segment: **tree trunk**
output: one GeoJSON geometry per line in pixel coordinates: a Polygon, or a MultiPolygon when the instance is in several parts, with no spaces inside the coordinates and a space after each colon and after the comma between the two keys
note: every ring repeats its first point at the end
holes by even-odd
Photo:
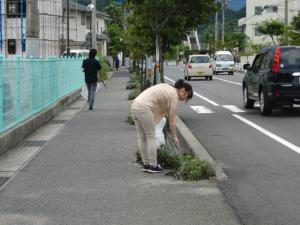
{"type": "Polygon", "coordinates": [[[163,64],[164,66],[163,61],[162,46],[160,46],[160,53],[159,58],[160,70],[160,74],[161,80],[160,78],[161,83],[164,83],[164,71],[163,64]]]}
{"type": "Polygon", "coordinates": [[[156,36],[156,55],[155,62],[156,78],[156,83],[155,81],[156,85],[158,82],[159,84],[161,80],[160,75],[160,63],[159,65],[160,57],[160,51],[159,34],[157,31],[156,36]]]}

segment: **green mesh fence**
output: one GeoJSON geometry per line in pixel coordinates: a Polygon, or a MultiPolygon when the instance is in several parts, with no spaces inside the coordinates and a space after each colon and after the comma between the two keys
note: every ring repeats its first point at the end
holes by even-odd
{"type": "Polygon", "coordinates": [[[2,133],[8,129],[15,126],[54,103],[64,96],[78,89],[83,85],[84,77],[81,68],[83,58],[69,58],[25,59],[6,59],[0,56],[0,133],[2,133]]]}

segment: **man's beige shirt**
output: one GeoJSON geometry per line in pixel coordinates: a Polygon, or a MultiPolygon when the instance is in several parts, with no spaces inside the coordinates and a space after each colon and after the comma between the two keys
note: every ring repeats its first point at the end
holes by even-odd
{"type": "Polygon", "coordinates": [[[178,98],[177,89],[174,87],[168,84],[159,84],[149,88],[142,92],[139,96],[135,98],[133,102],[136,103],[134,106],[136,110],[140,110],[141,112],[144,110],[151,110],[153,113],[155,122],[158,123],[168,112],[169,114],[169,119],[174,118],[178,102],[178,98]]]}

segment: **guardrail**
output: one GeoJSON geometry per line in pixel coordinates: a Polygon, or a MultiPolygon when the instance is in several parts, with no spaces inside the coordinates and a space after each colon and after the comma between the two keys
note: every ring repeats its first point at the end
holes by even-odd
{"type": "Polygon", "coordinates": [[[82,62],[82,58],[57,58],[53,57],[34,59],[22,59],[18,57],[15,59],[6,59],[2,56],[0,56],[0,134],[9,129],[16,126],[25,120],[40,112],[63,97],[81,87],[84,81],[83,74],[81,68],[82,62]]]}

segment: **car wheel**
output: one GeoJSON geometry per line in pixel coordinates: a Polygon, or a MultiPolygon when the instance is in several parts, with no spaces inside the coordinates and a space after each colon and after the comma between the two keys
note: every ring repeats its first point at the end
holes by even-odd
{"type": "Polygon", "coordinates": [[[253,109],[254,107],[254,105],[255,101],[251,99],[249,99],[248,92],[246,87],[244,87],[243,90],[243,99],[244,107],[247,109],[253,109]]]}
{"type": "Polygon", "coordinates": [[[272,113],[272,107],[271,103],[267,100],[267,96],[266,92],[262,89],[259,94],[259,98],[260,110],[262,115],[271,115],[272,113]]]}

